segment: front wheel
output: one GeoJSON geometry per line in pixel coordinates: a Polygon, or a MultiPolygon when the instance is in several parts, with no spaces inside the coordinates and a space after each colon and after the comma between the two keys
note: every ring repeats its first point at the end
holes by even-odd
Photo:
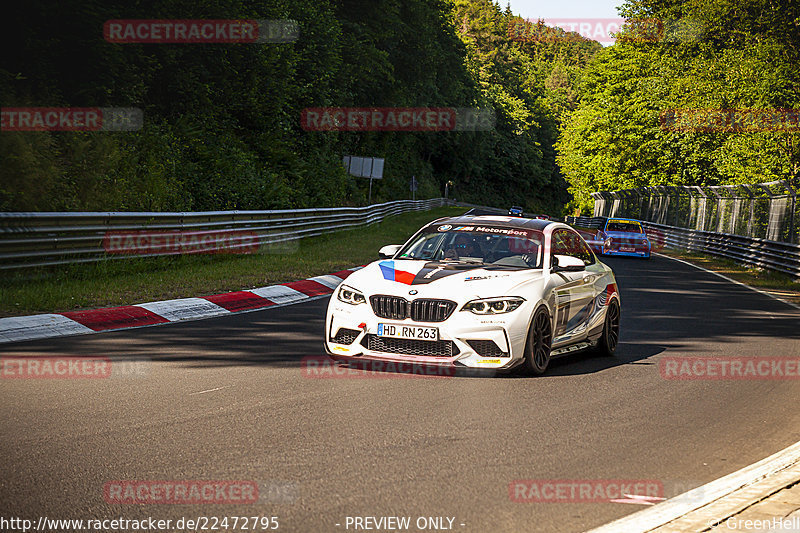
{"type": "Polygon", "coordinates": [[[529,329],[524,355],[525,359],[523,367],[525,372],[535,375],[542,375],[546,370],[550,360],[552,339],[552,325],[549,313],[545,307],[541,307],[535,314],[529,329]]]}
{"type": "Polygon", "coordinates": [[[618,344],[619,337],[620,319],[621,314],[619,304],[615,299],[610,301],[606,313],[603,331],[595,350],[599,356],[613,356],[618,344]]]}

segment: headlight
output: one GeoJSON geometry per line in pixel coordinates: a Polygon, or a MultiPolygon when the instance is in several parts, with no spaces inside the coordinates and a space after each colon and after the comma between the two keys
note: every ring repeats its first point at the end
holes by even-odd
{"type": "Polygon", "coordinates": [[[352,305],[356,305],[361,304],[366,302],[364,295],[360,292],[346,285],[342,285],[339,289],[337,294],[337,298],[341,301],[352,305]]]}
{"type": "Polygon", "coordinates": [[[475,314],[484,315],[508,313],[518,308],[525,300],[520,297],[500,297],[498,298],[493,298],[474,300],[467,303],[462,307],[461,311],[469,311],[475,314]]]}

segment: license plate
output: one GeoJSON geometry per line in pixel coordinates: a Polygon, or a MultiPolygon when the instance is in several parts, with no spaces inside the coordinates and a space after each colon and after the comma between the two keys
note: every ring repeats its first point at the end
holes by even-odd
{"type": "Polygon", "coordinates": [[[434,341],[438,340],[438,328],[432,327],[424,327],[396,324],[390,324],[378,323],[378,336],[383,337],[434,341]]]}
{"type": "Polygon", "coordinates": [[[635,248],[625,247],[620,247],[619,250],[623,252],[634,252],[635,250],[635,248]]]}

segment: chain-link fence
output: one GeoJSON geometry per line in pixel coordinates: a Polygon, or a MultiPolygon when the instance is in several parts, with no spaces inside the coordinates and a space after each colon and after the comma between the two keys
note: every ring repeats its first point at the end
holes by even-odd
{"type": "Polygon", "coordinates": [[[670,226],[791,243],[800,243],[800,215],[798,211],[797,198],[798,184],[785,180],[766,183],[723,186],[660,186],[592,193],[595,200],[594,216],[610,217],[615,216],[628,217],[670,226]]]}

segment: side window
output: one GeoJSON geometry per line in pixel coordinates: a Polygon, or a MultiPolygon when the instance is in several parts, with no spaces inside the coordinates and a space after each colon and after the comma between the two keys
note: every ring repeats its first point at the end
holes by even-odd
{"type": "Polygon", "coordinates": [[[553,256],[558,255],[570,255],[567,243],[565,239],[567,233],[563,230],[558,230],[553,234],[552,239],[551,252],[553,256]]]}
{"type": "Polygon", "coordinates": [[[593,253],[578,234],[573,231],[567,230],[559,230],[554,233],[552,240],[552,255],[567,255],[579,258],[583,261],[586,266],[594,264],[596,260],[593,253]]]}
{"type": "Polygon", "coordinates": [[[596,260],[594,254],[581,237],[577,233],[570,231],[569,233],[571,244],[572,255],[581,259],[587,267],[588,266],[594,264],[596,260]]]}

